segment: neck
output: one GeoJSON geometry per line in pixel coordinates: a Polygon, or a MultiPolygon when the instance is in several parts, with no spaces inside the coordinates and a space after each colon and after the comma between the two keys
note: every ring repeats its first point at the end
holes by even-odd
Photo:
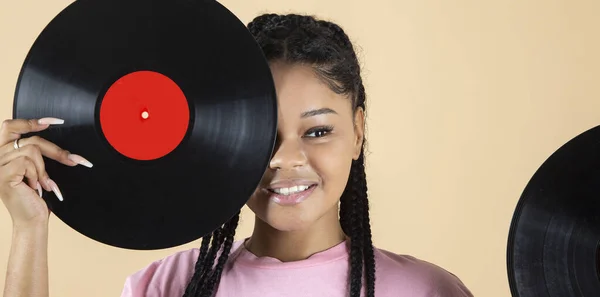
{"type": "Polygon", "coordinates": [[[257,217],[255,219],[254,229],[252,235],[246,242],[246,249],[258,257],[266,256],[275,258],[283,262],[297,261],[305,259],[316,253],[320,252],[335,246],[346,240],[347,238],[343,231],[339,222],[337,209],[329,212],[309,227],[305,229],[292,231],[282,231],[275,229],[257,217]]]}

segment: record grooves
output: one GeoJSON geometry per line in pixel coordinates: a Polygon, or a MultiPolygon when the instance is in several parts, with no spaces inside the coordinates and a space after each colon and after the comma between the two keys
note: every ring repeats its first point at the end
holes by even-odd
{"type": "Polygon", "coordinates": [[[567,297],[576,296],[583,297],[600,296],[600,268],[599,259],[600,231],[600,125],[580,134],[561,147],[544,162],[530,180],[521,196],[515,211],[510,228],[507,251],[507,263],[510,288],[513,297],[567,297]]]}
{"type": "Polygon", "coordinates": [[[20,73],[14,99],[13,118],[58,117],[66,122],[37,134],[74,153],[80,154],[94,164],[93,168],[69,167],[46,158],[46,170],[59,186],[65,199],[60,203],[51,192],[44,192],[44,199],[57,217],[78,232],[92,239],[112,246],[131,249],[156,249],[173,247],[198,239],[221,225],[242,208],[258,184],[268,164],[274,145],[277,122],[277,108],[275,90],[270,70],[261,50],[243,23],[217,1],[153,0],[78,0],[68,6],[44,28],[30,49],[20,73]]]}

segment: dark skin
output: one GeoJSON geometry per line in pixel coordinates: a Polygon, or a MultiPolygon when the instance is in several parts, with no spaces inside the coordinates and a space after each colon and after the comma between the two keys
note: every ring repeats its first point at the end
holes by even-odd
{"type": "MultiPolygon", "coordinates": [[[[304,259],[315,253],[329,248],[346,240],[338,219],[338,203],[349,176],[352,160],[359,157],[364,134],[364,112],[360,109],[354,112],[349,98],[334,93],[315,74],[309,66],[272,63],[271,68],[274,76],[279,106],[278,142],[272,159],[259,186],[246,205],[257,215],[253,233],[246,245],[249,250],[258,256],[268,256],[284,261],[292,261],[304,259]],[[298,178],[314,183],[314,190],[303,202],[293,205],[281,205],[269,198],[274,182],[298,178]]],[[[42,190],[53,191],[60,197],[60,189],[45,170],[43,156],[69,166],[92,166],[87,160],[39,137],[23,138],[23,134],[45,130],[52,124],[61,124],[61,119],[45,118],[41,121],[37,119],[17,119],[4,121],[0,129],[0,197],[11,216],[13,224],[13,236],[3,297],[27,296],[32,297],[48,297],[48,263],[47,258],[49,210],[39,195],[42,190]],[[15,150],[14,141],[18,139],[19,148],[15,150]]]]}
{"type": "Polygon", "coordinates": [[[246,245],[251,252],[258,256],[269,256],[284,261],[292,261],[304,259],[317,252],[325,250],[346,240],[338,218],[338,204],[348,179],[352,162],[359,156],[364,135],[364,114],[361,109],[353,112],[350,98],[335,93],[315,75],[314,71],[308,66],[273,63],[271,67],[278,97],[279,111],[278,141],[274,155],[259,187],[247,204],[256,216],[253,233],[246,245]],[[315,189],[307,199],[296,205],[281,205],[268,198],[270,183],[291,179],[301,179],[316,183],[315,189]]]}
{"type": "Polygon", "coordinates": [[[48,270],[47,255],[48,233],[48,221],[50,213],[45,202],[39,196],[43,189],[61,195],[58,187],[45,170],[42,155],[68,166],[85,165],[89,167],[91,164],[81,156],[71,153],[44,139],[38,137],[22,138],[23,134],[40,131],[48,128],[52,124],[60,124],[60,119],[46,118],[38,120],[17,119],[4,121],[0,129],[0,198],[10,214],[13,225],[13,235],[9,258],[4,293],[4,297],[22,296],[43,297],[48,296],[48,270]],[[15,140],[18,140],[18,148],[14,148],[15,140]]]}

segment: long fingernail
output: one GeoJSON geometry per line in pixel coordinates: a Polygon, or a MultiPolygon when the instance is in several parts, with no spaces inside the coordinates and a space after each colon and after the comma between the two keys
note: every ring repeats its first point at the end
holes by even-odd
{"type": "Polygon", "coordinates": [[[76,154],[69,154],[68,157],[70,160],[78,164],[80,164],[89,168],[93,168],[93,164],[81,156],[76,154]]]}
{"type": "Polygon", "coordinates": [[[43,194],[41,185],[38,180],[37,184],[37,188],[39,197],[42,197],[43,194]]]}
{"type": "Polygon", "coordinates": [[[40,184],[42,185],[42,189],[43,189],[47,191],[51,191],[52,190],[50,185],[49,183],[50,179],[51,178],[47,177],[40,180],[40,184]]]}
{"type": "Polygon", "coordinates": [[[62,119],[50,117],[45,117],[47,118],[42,118],[38,120],[38,122],[40,125],[44,125],[48,124],[52,125],[57,124],[63,124],[64,122],[64,120],[62,119]]]}
{"type": "Polygon", "coordinates": [[[48,179],[48,183],[52,189],[52,190],[60,201],[63,201],[63,197],[57,185],[52,179],[48,179]]]}

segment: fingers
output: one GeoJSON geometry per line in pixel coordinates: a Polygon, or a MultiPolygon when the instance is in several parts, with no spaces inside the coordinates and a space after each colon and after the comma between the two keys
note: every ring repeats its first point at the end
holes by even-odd
{"type": "MultiPolygon", "coordinates": [[[[71,166],[82,165],[89,168],[93,167],[93,164],[80,155],[70,153],[70,152],[49,141],[38,136],[33,136],[29,138],[23,138],[19,140],[18,144],[21,150],[33,145],[38,147],[42,155],[66,165],[71,166]]],[[[12,142],[1,147],[0,148],[0,156],[11,153],[16,150],[15,149],[12,142]]]]}
{"type": "MultiPolygon", "coordinates": [[[[27,181],[27,183],[32,189],[37,190],[39,196],[42,197],[42,188],[39,179],[38,171],[33,161],[25,156],[24,156],[16,160],[25,164],[21,165],[25,168],[25,172],[23,174],[27,181]]],[[[21,176],[18,176],[12,180],[8,180],[12,183],[18,183],[19,180],[23,180],[21,176]]],[[[16,166],[20,165],[18,162],[16,166]]]]}
{"type": "Polygon", "coordinates": [[[29,165],[29,161],[33,167],[34,166],[36,173],[35,180],[31,180],[35,186],[35,182],[41,181],[41,185],[48,191],[51,191],[51,187],[48,183],[49,177],[45,170],[45,164],[39,148],[34,145],[29,145],[29,146],[21,148],[18,150],[13,150],[6,154],[0,156],[0,166],[5,166],[17,160],[17,164],[25,165],[29,165]],[[27,163],[23,163],[23,161],[18,161],[25,157],[28,161],[27,163]]]}
{"type": "Polygon", "coordinates": [[[12,119],[3,121],[0,127],[0,146],[19,138],[23,134],[34,132],[38,132],[43,130],[49,127],[49,125],[59,124],[63,124],[65,122],[61,119],[49,117],[37,119],[12,119]]]}
{"type": "Polygon", "coordinates": [[[55,118],[48,117],[37,120],[33,119],[26,120],[22,119],[5,120],[0,127],[0,166],[4,167],[0,171],[4,176],[8,170],[11,172],[10,179],[11,183],[15,185],[24,182],[32,188],[38,191],[40,198],[42,193],[41,188],[55,193],[59,200],[63,200],[62,195],[57,185],[48,175],[46,171],[43,155],[65,165],[70,166],[82,165],[91,168],[93,164],[81,156],[70,152],[49,141],[38,136],[34,136],[25,138],[21,138],[22,134],[41,131],[54,124],[61,124],[65,121],[55,118]]]}
{"type": "Polygon", "coordinates": [[[42,197],[42,189],[39,180],[38,172],[35,165],[33,161],[26,156],[21,156],[2,166],[4,168],[0,172],[1,174],[0,179],[3,182],[8,182],[11,187],[15,187],[20,183],[26,180],[26,184],[33,189],[37,191],[39,196],[42,197]]]}

